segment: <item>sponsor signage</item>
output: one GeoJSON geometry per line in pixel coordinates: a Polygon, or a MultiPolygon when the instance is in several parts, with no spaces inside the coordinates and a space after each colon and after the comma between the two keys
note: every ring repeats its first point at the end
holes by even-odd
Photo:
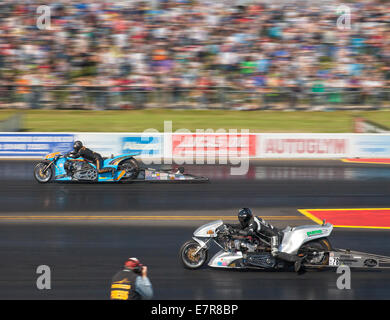
{"type": "Polygon", "coordinates": [[[137,136],[128,136],[122,137],[121,142],[121,153],[130,153],[137,152],[141,155],[146,156],[144,155],[151,156],[159,156],[162,154],[163,142],[162,136],[150,136],[141,135],[137,136]]]}
{"type": "Polygon", "coordinates": [[[350,138],[347,136],[339,135],[315,134],[311,135],[307,134],[272,134],[264,135],[260,134],[257,138],[257,157],[262,158],[338,158],[348,155],[350,151],[350,138]]]}
{"type": "Polygon", "coordinates": [[[120,139],[121,135],[116,133],[76,133],[75,136],[75,140],[79,140],[87,147],[95,152],[99,153],[104,157],[110,157],[113,155],[117,155],[121,153],[120,145],[120,139]]]}
{"type": "Polygon", "coordinates": [[[322,234],[322,230],[313,230],[315,231],[307,232],[307,236],[309,237],[318,235],[322,234]]]}
{"type": "Polygon", "coordinates": [[[156,158],[161,157],[173,159],[184,158],[218,158],[222,157],[231,158],[260,158],[289,159],[311,158],[315,159],[372,158],[385,159],[390,157],[390,134],[299,134],[270,133],[260,134],[239,133],[235,134],[221,133],[174,133],[165,135],[161,133],[34,133],[24,133],[0,132],[0,157],[39,158],[49,153],[71,151],[74,140],[81,140],[85,146],[105,156],[129,153],[137,153],[142,156],[156,158]]]}
{"type": "Polygon", "coordinates": [[[51,133],[43,134],[34,133],[36,134],[25,134],[17,133],[13,134],[5,133],[0,133],[0,157],[41,157],[47,154],[55,152],[67,152],[73,148],[74,134],[57,134],[51,133]]]}
{"type": "Polygon", "coordinates": [[[353,155],[360,158],[364,157],[371,158],[369,157],[378,158],[390,158],[390,134],[371,134],[367,135],[356,135],[354,138],[354,146],[353,155]]]}
{"type": "Polygon", "coordinates": [[[172,157],[192,157],[213,156],[218,157],[222,156],[237,157],[254,157],[256,154],[256,138],[255,134],[172,134],[172,157]]]}

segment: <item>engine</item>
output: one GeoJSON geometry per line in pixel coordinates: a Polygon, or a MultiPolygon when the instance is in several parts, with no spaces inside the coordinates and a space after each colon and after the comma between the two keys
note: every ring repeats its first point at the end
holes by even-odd
{"type": "Polygon", "coordinates": [[[256,241],[249,241],[245,239],[235,240],[233,241],[235,250],[240,251],[243,253],[244,260],[244,264],[248,266],[264,268],[274,268],[276,265],[276,260],[266,248],[262,246],[256,241]]]}
{"type": "Polygon", "coordinates": [[[247,255],[246,264],[250,266],[266,268],[272,268],[275,266],[276,262],[275,258],[269,253],[251,253],[247,255]]]}
{"type": "Polygon", "coordinates": [[[77,180],[92,181],[97,179],[97,170],[86,161],[69,160],[64,163],[64,168],[68,175],[72,177],[73,179],[77,180]]]}
{"type": "Polygon", "coordinates": [[[234,240],[234,246],[237,251],[250,252],[255,252],[257,249],[257,245],[256,243],[252,243],[248,241],[242,240],[234,240]]]}

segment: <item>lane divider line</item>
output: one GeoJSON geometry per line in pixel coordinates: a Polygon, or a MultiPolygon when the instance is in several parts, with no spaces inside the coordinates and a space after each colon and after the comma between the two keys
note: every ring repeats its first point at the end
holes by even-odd
{"type": "MultiPolygon", "coordinates": [[[[19,215],[11,216],[13,215],[1,216],[0,214],[0,220],[185,220],[227,220],[235,220],[238,218],[235,216],[104,216],[100,215],[80,216],[74,216],[58,215],[54,216],[36,215],[19,215]]],[[[301,216],[263,216],[264,219],[269,220],[301,220],[304,218],[301,216]]]]}
{"type": "Polygon", "coordinates": [[[390,159],[341,159],[342,162],[348,163],[365,164],[390,164],[390,159]]]}
{"type": "Polygon", "coordinates": [[[308,218],[315,222],[316,222],[316,223],[321,225],[323,222],[315,216],[310,213],[309,214],[309,210],[312,210],[310,209],[298,209],[298,211],[308,218]]]}

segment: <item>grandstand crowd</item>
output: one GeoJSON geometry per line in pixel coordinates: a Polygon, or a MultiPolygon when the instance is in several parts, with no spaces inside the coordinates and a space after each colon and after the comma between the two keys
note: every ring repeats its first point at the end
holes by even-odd
{"type": "Polygon", "coordinates": [[[207,90],[214,87],[223,87],[260,92],[268,92],[277,88],[288,88],[298,94],[308,90],[315,93],[329,89],[346,88],[351,91],[374,92],[379,88],[390,87],[390,7],[388,1],[287,1],[256,1],[181,0],[119,1],[90,0],[86,1],[36,1],[2,0],[0,6],[0,91],[29,93],[28,86],[55,86],[102,87],[120,90],[124,87],[146,90],[163,89],[188,89],[207,90]],[[50,28],[41,28],[36,25],[40,14],[36,11],[39,5],[50,6],[50,28]],[[350,10],[350,28],[347,23],[348,17],[338,22],[350,10]],[[341,3],[349,7],[347,11],[338,10],[341,3]]]}

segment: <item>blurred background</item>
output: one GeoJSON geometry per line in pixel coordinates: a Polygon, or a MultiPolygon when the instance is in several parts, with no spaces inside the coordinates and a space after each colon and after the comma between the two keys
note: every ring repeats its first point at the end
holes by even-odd
{"type": "MultiPolygon", "coordinates": [[[[179,247],[201,223],[227,216],[233,223],[239,207],[250,207],[254,213],[279,228],[313,223],[296,208],[344,208],[346,223],[327,221],[336,225],[367,226],[361,230],[337,228],[330,239],[335,248],[348,248],[390,256],[389,230],[371,230],[378,220],[363,210],[358,223],[346,208],[390,208],[390,2],[377,0],[245,0],[135,0],[121,1],[87,0],[0,0],[0,222],[0,250],[2,254],[0,281],[0,299],[108,299],[108,281],[127,257],[136,256],[149,267],[157,299],[390,299],[390,272],[356,272],[350,290],[337,290],[335,272],[308,273],[296,277],[284,272],[224,272],[206,269],[190,274],[177,263],[179,247]],[[185,170],[189,173],[210,178],[207,184],[71,184],[38,184],[32,178],[33,160],[52,152],[69,150],[75,140],[82,140],[86,146],[103,155],[137,152],[174,161],[172,167],[183,163],[175,160],[186,154],[185,170]],[[36,290],[34,268],[42,263],[53,268],[53,290],[36,290]],[[149,127],[163,132],[165,120],[171,121],[172,131],[185,127],[195,133],[199,129],[233,129],[228,140],[222,131],[187,134],[140,133],[149,127]],[[232,175],[238,149],[245,165],[251,158],[247,173],[232,175]],[[199,163],[207,153],[207,163],[212,155],[222,155],[216,165],[199,163]],[[354,132],[377,132],[377,134],[338,134],[354,132]]],[[[384,209],[380,228],[390,228],[389,209],[384,209]]]]}
{"type": "Polygon", "coordinates": [[[390,7],[388,1],[326,1],[275,1],[257,0],[237,1],[195,0],[105,1],[101,0],[79,1],[34,1],[2,0],[0,4],[0,108],[65,109],[92,109],[179,108],[253,110],[297,110],[378,109],[390,106],[390,7]],[[46,30],[37,28],[37,21],[40,15],[36,9],[41,5],[50,6],[50,28],[46,30]],[[343,12],[337,12],[341,4],[347,5],[351,13],[350,28],[339,28],[337,22],[343,12]]]}

